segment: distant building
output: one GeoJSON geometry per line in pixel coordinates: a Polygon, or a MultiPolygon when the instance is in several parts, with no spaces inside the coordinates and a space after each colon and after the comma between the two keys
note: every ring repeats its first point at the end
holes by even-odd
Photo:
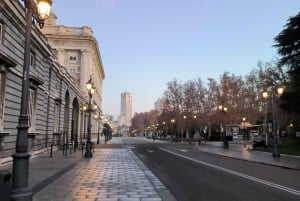
{"type": "Polygon", "coordinates": [[[132,110],[132,96],[127,92],[123,92],[125,93],[121,93],[121,111],[120,115],[118,119],[118,122],[119,126],[124,126],[129,127],[131,126],[132,110]]]}
{"type": "Polygon", "coordinates": [[[105,117],[108,121],[113,122],[114,120],[113,115],[106,114],[104,115],[105,117]]]}

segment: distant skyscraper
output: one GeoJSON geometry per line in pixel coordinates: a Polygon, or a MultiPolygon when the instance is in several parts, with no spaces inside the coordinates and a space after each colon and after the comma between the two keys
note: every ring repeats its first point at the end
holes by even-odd
{"type": "Polygon", "coordinates": [[[124,126],[122,125],[129,127],[131,126],[132,110],[132,99],[131,94],[125,91],[124,93],[121,93],[121,113],[119,117],[119,126],[124,126]]]}

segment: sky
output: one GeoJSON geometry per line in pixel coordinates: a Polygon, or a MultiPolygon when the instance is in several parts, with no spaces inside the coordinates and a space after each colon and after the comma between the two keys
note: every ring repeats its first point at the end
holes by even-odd
{"type": "Polygon", "coordinates": [[[300,0],[253,0],[249,1],[237,0],[53,0],[53,11],[57,17],[57,24],[73,27],[90,26],[98,43],[105,73],[102,96],[103,100],[102,109],[103,113],[113,115],[115,120],[120,113],[121,93],[126,91],[132,95],[132,101],[133,113],[147,112],[154,109],[154,103],[158,98],[163,96],[163,92],[167,89],[167,83],[175,79],[184,82],[201,78],[205,83],[208,78],[219,80],[220,75],[226,72],[242,76],[247,74],[256,67],[259,61],[268,62],[278,57],[274,44],[274,37],[280,33],[289,18],[296,15],[300,10],[300,0]]]}

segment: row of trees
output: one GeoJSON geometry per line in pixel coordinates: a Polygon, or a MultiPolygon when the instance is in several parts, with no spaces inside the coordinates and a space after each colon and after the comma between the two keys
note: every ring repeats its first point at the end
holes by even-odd
{"type": "Polygon", "coordinates": [[[177,126],[183,129],[196,125],[199,130],[203,129],[209,124],[241,124],[243,117],[252,124],[258,124],[272,122],[272,114],[270,98],[266,99],[261,95],[265,91],[269,91],[279,86],[285,86],[285,92],[282,97],[274,98],[276,109],[278,127],[281,131],[292,126],[299,127],[300,102],[300,25],[300,13],[289,19],[284,30],[275,37],[275,46],[278,50],[278,54],[282,57],[273,61],[264,63],[259,61],[257,67],[248,74],[244,76],[237,76],[229,72],[224,72],[218,80],[211,78],[205,82],[200,78],[185,82],[175,79],[167,83],[167,89],[164,91],[162,99],[162,114],[155,111],[135,114],[132,121],[132,127],[140,133],[145,131],[145,127],[152,125],[170,125],[170,120],[175,119],[177,126]],[[226,117],[217,108],[221,105],[227,108],[226,117]],[[185,119],[189,119],[188,124],[185,119]]]}

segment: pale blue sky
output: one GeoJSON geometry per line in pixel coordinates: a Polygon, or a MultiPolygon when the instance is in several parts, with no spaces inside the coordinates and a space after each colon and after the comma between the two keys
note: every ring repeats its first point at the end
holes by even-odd
{"type": "Polygon", "coordinates": [[[276,57],[276,49],[271,46],[275,43],[273,39],[283,28],[289,17],[296,15],[299,11],[300,0],[253,0],[249,1],[239,0],[53,0],[54,13],[58,16],[57,24],[76,27],[87,26],[91,27],[98,42],[106,76],[103,87],[103,112],[117,117],[120,113],[120,103],[121,93],[125,91],[130,92],[133,98],[133,113],[149,111],[154,108],[154,102],[162,95],[167,83],[175,78],[183,82],[199,78],[205,81],[210,77],[218,79],[223,72],[227,71],[236,75],[245,75],[257,66],[258,61],[268,62],[276,57]]]}

